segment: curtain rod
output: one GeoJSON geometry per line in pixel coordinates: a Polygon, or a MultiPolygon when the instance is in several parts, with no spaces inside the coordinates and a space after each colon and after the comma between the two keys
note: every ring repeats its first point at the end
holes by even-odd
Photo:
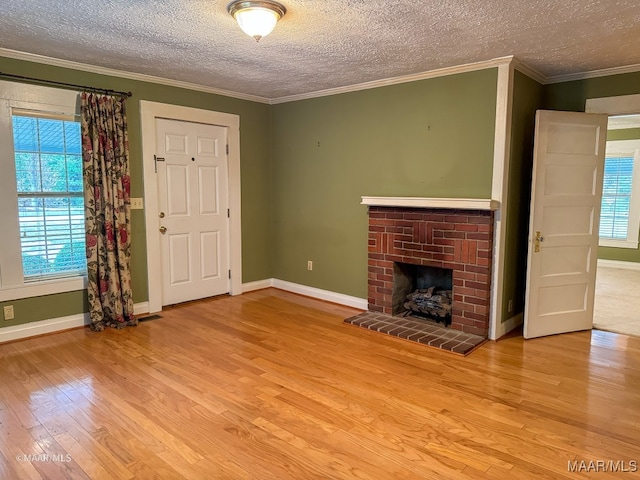
{"type": "Polygon", "coordinates": [[[134,94],[130,92],[126,92],[108,89],[80,85],[43,79],[32,77],[11,74],[0,72],[0,77],[14,79],[31,81],[46,85],[58,86],[75,89],[79,89],[96,93],[101,93],[109,95],[119,95],[125,97],[130,97],[134,94]]]}

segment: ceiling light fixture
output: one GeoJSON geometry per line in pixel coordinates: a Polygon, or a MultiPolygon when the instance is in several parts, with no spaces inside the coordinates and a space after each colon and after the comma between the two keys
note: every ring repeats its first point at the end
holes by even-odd
{"type": "Polygon", "coordinates": [[[227,10],[236,20],[241,28],[244,32],[258,41],[263,37],[272,32],[278,20],[284,16],[286,10],[284,6],[274,1],[269,0],[249,1],[235,0],[228,5],[227,10]]]}

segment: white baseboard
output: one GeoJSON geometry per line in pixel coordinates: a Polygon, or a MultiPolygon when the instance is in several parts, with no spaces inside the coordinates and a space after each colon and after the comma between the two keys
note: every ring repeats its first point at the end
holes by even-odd
{"type": "Polygon", "coordinates": [[[619,261],[602,259],[598,259],[597,264],[598,268],[602,267],[611,268],[616,268],[634,270],[640,270],[640,263],[633,262],[619,261]]]}
{"type": "MultiPolygon", "coordinates": [[[[53,333],[61,331],[84,326],[90,323],[89,313],[84,313],[63,317],[61,317],[0,328],[0,343],[46,334],[53,333]]],[[[149,309],[148,302],[134,303],[134,314],[147,313],[149,309]]]]}
{"type": "Polygon", "coordinates": [[[257,281],[245,283],[242,284],[242,289],[243,293],[246,293],[252,291],[273,287],[273,279],[271,278],[269,279],[259,280],[257,281]]]}
{"type": "Polygon", "coordinates": [[[138,315],[145,314],[149,313],[149,303],[147,302],[142,302],[134,304],[134,315],[138,315]]]}
{"type": "Polygon", "coordinates": [[[501,337],[505,335],[521,325],[523,323],[523,319],[524,313],[520,313],[499,324],[497,329],[495,338],[489,338],[492,340],[497,340],[501,337]]]}
{"type": "Polygon", "coordinates": [[[277,279],[273,279],[273,287],[283,290],[335,303],[363,310],[368,310],[368,300],[357,297],[347,295],[303,285],[277,279]]]}
{"type": "Polygon", "coordinates": [[[41,335],[84,326],[90,324],[89,313],[85,313],[39,321],[18,325],[6,327],[0,329],[0,343],[41,335]]]}

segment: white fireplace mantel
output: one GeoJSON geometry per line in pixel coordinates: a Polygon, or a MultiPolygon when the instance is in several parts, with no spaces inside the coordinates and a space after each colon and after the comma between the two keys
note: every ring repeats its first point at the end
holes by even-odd
{"type": "Polygon", "coordinates": [[[362,196],[361,204],[371,206],[396,207],[421,208],[456,209],[477,210],[497,210],[500,206],[500,201],[489,199],[459,198],[438,198],[416,197],[384,197],[362,196]]]}

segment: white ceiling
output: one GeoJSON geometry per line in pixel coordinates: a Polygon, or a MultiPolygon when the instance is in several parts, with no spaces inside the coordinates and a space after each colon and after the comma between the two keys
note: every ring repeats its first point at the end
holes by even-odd
{"type": "Polygon", "coordinates": [[[187,82],[244,94],[274,99],[406,75],[512,55],[546,78],[638,64],[640,70],[640,0],[282,0],[288,11],[272,34],[257,43],[242,32],[226,10],[228,0],[2,0],[0,4],[0,47],[60,59],[187,82]]]}

